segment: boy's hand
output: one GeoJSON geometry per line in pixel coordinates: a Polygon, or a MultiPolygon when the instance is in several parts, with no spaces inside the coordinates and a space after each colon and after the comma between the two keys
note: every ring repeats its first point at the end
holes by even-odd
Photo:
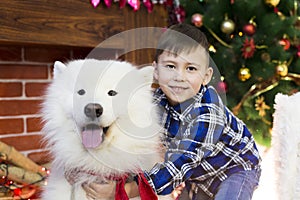
{"type": "MultiPolygon", "coordinates": [[[[82,185],[82,186],[86,193],[88,199],[94,200],[109,199],[109,198],[114,199],[116,186],[116,182],[115,181],[111,181],[111,182],[105,184],[93,183],[88,184],[86,183],[82,185]]],[[[185,186],[185,183],[182,183],[174,189],[174,190],[171,194],[171,198],[176,200],[181,194],[185,186]]],[[[129,187],[129,184],[126,184],[126,186],[128,185],[129,187]]]]}
{"type": "Polygon", "coordinates": [[[176,200],[177,199],[178,199],[182,192],[185,187],[185,183],[183,181],[183,183],[176,187],[171,194],[171,197],[176,200]]]}
{"type": "Polygon", "coordinates": [[[114,199],[115,193],[115,189],[116,185],[115,181],[112,181],[104,184],[94,183],[87,184],[87,183],[82,184],[82,186],[86,193],[87,198],[90,199],[98,200],[105,199],[114,199]]]}

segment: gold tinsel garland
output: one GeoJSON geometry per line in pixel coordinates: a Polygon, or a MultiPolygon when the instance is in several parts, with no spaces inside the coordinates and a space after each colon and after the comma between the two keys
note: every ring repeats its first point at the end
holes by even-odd
{"type": "Polygon", "coordinates": [[[299,87],[300,85],[300,75],[298,74],[292,73],[288,73],[287,75],[283,77],[276,75],[268,79],[255,84],[251,86],[249,90],[247,92],[242,98],[240,102],[232,109],[234,114],[238,114],[244,102],[250,98],[254,98],[260,95],[261,94],[273,89],[274,88],[278,85],[280,80],[286,80],[295,82],[299,87]]]}

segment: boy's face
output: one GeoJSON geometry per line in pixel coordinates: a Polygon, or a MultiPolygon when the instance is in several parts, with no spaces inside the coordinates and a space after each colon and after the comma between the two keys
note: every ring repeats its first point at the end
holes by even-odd
{"type": "Polygon", "coordinates": [[[192,50],[188,53],[184,52],[184,51],[176,55],[173,54],[165,50],[158,58],[158,63],[154,63],[155,70],[154,73],[154,78],[157,80],[160,87],[167,97],[171,105],[175,105],[183,102],[193,97],[199,92],[201,85],[207,85],[211,79],[213,71],[212,68],[208,67],[209,59],[208,55],[204,48],[200,46],[192,50]]]}

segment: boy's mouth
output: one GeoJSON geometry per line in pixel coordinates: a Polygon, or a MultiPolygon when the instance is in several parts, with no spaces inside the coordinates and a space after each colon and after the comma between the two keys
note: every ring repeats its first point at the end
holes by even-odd
{"type": "Polygon", "coordinates": [[[189,89],[187,87],[175,86],[169,86],[173,92],[178,93],[180,93],[186,90],[187,89],[189,89]]]}

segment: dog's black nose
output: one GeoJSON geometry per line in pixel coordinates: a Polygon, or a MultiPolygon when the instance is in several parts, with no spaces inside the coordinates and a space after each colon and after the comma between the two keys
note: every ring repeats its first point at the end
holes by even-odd
{"type": "Polygon", "coordinates": [[[97,118],[101,116],[103,112],[103,108],[100,104],[90,103],[86,105],[84,109],[84,112],[86,116],[92,119],[93,119],[97,118]]]}

